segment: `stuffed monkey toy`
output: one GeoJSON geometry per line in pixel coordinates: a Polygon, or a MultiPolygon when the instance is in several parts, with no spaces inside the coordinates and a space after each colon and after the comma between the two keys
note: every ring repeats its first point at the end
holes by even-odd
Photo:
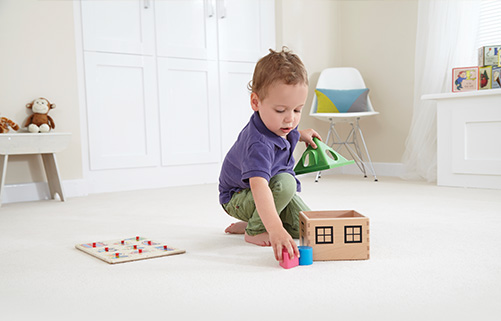
{"type": "Polygon", "coordinates": [[[19,127],[16,123],[9,119],[5,117],[1,117],[0,120],[0,133],[5,133],[9,132],[9,125],[13,130],[17,131],[19,128],[19,127]]]}
{"type": "Polygon", "coordinates": [[[55,108],[55,104],[51,104],[47,99],[41,97],[36,99],[32,102],[27,104],[26,107],[32,110],[33,114],[29,117],[25,123],[24,127],[28,127],[28,131],[32,133],[36,133],[40,132],[45,133],[55,128],[55,124],[52,118],[48,114],[49,110],[55,108]]]}

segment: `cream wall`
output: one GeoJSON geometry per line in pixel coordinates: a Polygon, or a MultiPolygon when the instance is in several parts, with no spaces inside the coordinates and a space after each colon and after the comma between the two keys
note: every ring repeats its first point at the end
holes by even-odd
{"type": "MultiPolygon", "coordinates": [[[[363,121],[364,132],[374,162],[400,163],[412,114],[414,48],[417,16],[417,2],[413,0],[404,1],[374,0],[343,1],[339,0],[276,0],[277,30],[277,46],[286,45],[300,55],[309,71],[310,83],[314,86],[322,69],[334,66],[353,66],[360,69],[371,92],[372,103],[382,115],[363,121]]],[[[57,131],[73,132],[72,143],[68,149],[57,156],[63,180],[82,179],[82,163],[76,54],[75,45],[73,1],[35,0],[0,0],[0,114],[21,124],[29,114],[24,106],[34,98],[45,96],[58,106],[50,114],[55,120],[57,131]]],[[[32,156],[10,158],[6,183],[11,184],[45,180],[39,160],[32,156]]],[[[308,117],[312,96],[311,89],[301,126],[302,128],[313,127],[325,136],[328,129],[327,123],[308,117]]]]}
{"type": "Polygon", "coordinates": [[[341,21],[342,65],[355,67],[360,70],[370,91],[371,100],[380,115],[361,121],[367,143],[370,149],[372,160],[378,162],[399,163],[403,154],[412,117],[414,84],[414,62],[417,21],[417,1],[411,0],[402,1],[395,0],[373,1],[341,1],[341,21]]]}
{"type": "MultiPolygon", "coordinates": [[[[21,126],[31,112],[24,105],[41,96],[56,104],[56,108],[50,111],[49,115],[54,119],[57,131],[72,133],[72,142],[67,150],[57,154],[60,173],[63,180],[82,179],[82,162],[76,66],[74,24],[73,19],[73,1],[25,0],[0,0],[0,115],[11,119],[21,126]]],[[[11,156],[9,160],[6,184],[44,181],[45,177],[39,157],[31,156],[11,156]]]]}
{"type": "MultiPolygon", "coordinates": [[[[400,163],[412,115],[414,65],[414,54],[416,35],[417,13],[417,1],[363,0],[352,1],[332,0],[277,0],[277,46],[286,45],[300,55],[310,74],[310,88],[315,86],[320,72],[323,68],[349,66],[358,68],[363,75],[367,86],[371,90],[370,95],[373,105],[381,114],[377,116],[360,120],[373,162],[392,163],[400,163]]],[[[307,115],[310,110],[313,92],[311,88],[300,128],[315,128],[325,139],[329,123],[313,119],[307,115]]],[[[341,126],[341,130],[346,131],[347,127],[341,126]]]]}

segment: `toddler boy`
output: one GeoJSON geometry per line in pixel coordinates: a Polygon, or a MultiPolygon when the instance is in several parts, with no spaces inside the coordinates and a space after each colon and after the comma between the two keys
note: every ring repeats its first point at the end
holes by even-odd
{"type": "Polygon", "coordinates": [[[241,221],[229,226],[224,232],[236,234],[244,234],[247,242],[263,246],[272,246],[276,259],[281,261],[284,246],[292,258],[300,256],[297,246],[293,239],[299,237],[299,211],[310,209],[296,193],[300,188],[300,183],[295,177],[293,152],[298,140],[316,147],[312,137],[322,138],[312,129],[298,131],[297,127],[299,123],[308,92],[308,81],[306,69],[298,56],[284,48],[280,51],[270,50],[269,54],[259,60],[255,68],[252,81],[249,85],[251,106],[254,112],[249,122],[240,133],[237,140],[225,157],[219,179],[219,200],[226,212],[241,221]]]}

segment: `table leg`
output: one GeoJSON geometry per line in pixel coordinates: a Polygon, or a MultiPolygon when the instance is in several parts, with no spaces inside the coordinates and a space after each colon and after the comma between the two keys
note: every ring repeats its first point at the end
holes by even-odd
{"type": "Polygon", "coordinates": [[[62,186],[58,169],[56,161],[55,153],[49,153],[47,154],[41,154],[43,161],[46,173],[48,183],[51,196],[54,199],[56,193],[59,194],[61,201],[65,201],[62,186]]]}
{"type": "Polygon", "coordinates": [[[0,207],[2,203],[2,195],[4,188],[5,179],[6,175],[8,158],[8,155],[0,155],[0,207]]]}

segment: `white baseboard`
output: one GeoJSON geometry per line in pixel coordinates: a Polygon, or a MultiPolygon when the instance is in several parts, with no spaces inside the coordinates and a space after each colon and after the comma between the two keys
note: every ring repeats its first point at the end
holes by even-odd
{"type": "MultiPolygon", "coordinates": [[[[36,183],[29,183],[5,185],[2,197],[2,204],[8,203],[32,201],[45,200],[51,199],[51,198],[47,182],[38,182],[36,183]]],[[[88,194],[88,189],[85,180],[81,179],[82,180],[70,180],[62,182],[65,198],[87,196],[88,194]]]]}
{"type": "MultiPolygon", "coordinates": [[[[381,176],[392,177],[401,177],[405,172],[405,166],[401,163],[373,163],[375,173],[377,177],[381,176]]],[[[322,172],[322,175],[346,174],[349,175],[364,175],[355,163],[350,165],[344,166],[336,168],[326,171],[322,172]]],[[[369,178],[373,177],[372,169],[366,167],[367,177],[369,178]]]]}
{"type": "MultiPolygon", "coordinates": [[[[10,203],[17,202],[34,201],[51,199],[48,186],[46,182],[39,182],[37,183],[15,184],[3,186],[5,189],[3,193],[2,203],[10,203]]],[[[97,181],[93,183],[93,187],[91,191],[86,180],[81,179],[79,180],[71,180],[63,181],[63,187],[66,198],[86,196],[90,193],[109,192],[116,192],[130,190],[130,184],[114,186],[110,189],[107,183],[97,181]],[[103,188],[105,184],[108,188],[103,188]],[[97,185],[103,184],[102,187],[97,185]]],[[[401,177],[404,173],[405,169],[402,163],[373,163],[377,177],[401,177]]],[[[362,175],[360,169],[354,164],[321,172],[322,176],[343,174],[350,175],[362,175]]],[[[150,182],[150,186],[133,184],[136,187],[141,189],[165,187],[165,183],[158,186],[150,182]]],[[[186,185],[186,180],[189,183],[197,184],[197,182],[188,180],[185,177],[182,182],[174,182],[174,185],[186,185]]],[[[367,169],[367,175],[369,179],[373,177],[371,169],[367,169]]],[[[206,180],[198,184],[208,183],[206,180]]]]}

